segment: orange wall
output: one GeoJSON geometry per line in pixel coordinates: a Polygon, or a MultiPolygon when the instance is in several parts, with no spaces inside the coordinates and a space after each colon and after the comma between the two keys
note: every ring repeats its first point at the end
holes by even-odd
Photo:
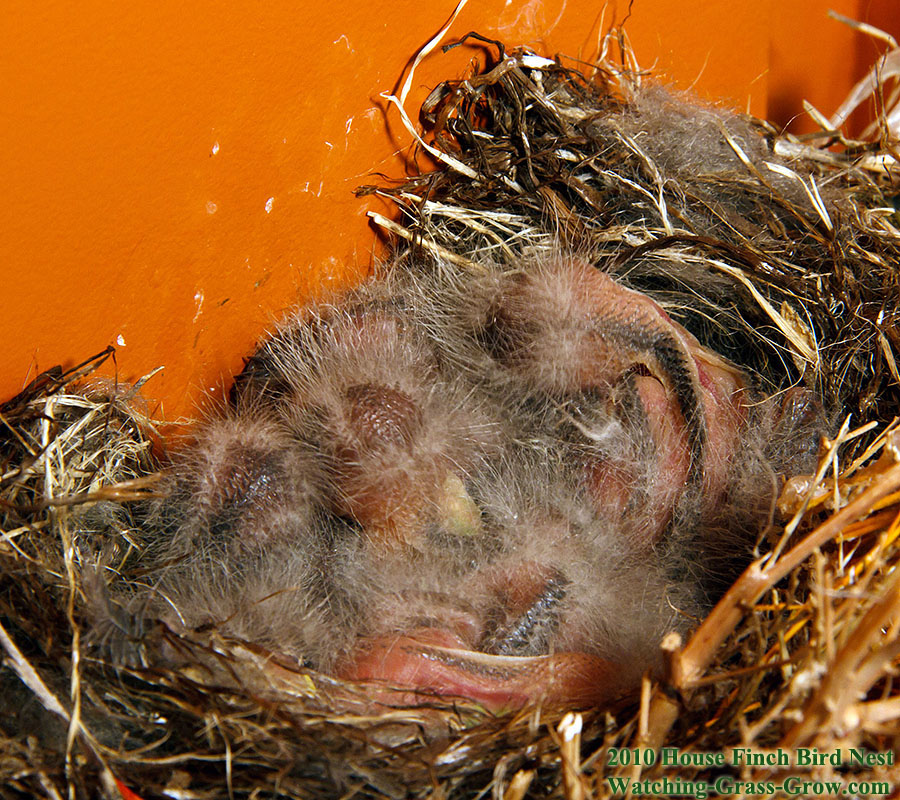
{"type": "MultiPolygon", "coordinates": [[[[204,392],[216,396],[278,312],[321,288],[357,279],[369,262],[377,240],[364,215],[370,203],[354,199],[352,188],[375,180],[372,173],[402,174],[401,153],[410,142],[391,111],[386,125],[379,94],[394,87],[409,57],[440,28],[454,4],[405,0],[328,4],[282,0],[253,3],[88,0],[80,4],[50,0],[6,10],[0,41],[0,147],[6,210],[0,238],[5,359],[0,373],[0,399],[16,392],[40,371],[60,362],[67,366],[116,343],[119,376],[130,381],[163,363],[166,371],[146,388],[168,418],[189,413],[204,392]]],[[[626,28],[641,64],[677,84],[764,116],[772,109],[785,122],[806,95],[828,113],[875,54],[870,42],[824,17],[828,6],[861,17],[880,4],[861,0],[828,0],[684,3],[673,0],[635,0],[626,28]]],[[[451,30],[457,36],[474,29],[488,36],[585,57],[596,54],[598,28],[623,19],[630,4],[552,0],[472,0],[451,30]]],[[[437,81],[462,71],[473,51],[432,55],[417,73],[412,109],[437,81]]]]}
{"type": "MultiPolygon", "coordinates": [[[[818,127],[802,111],[804,98],[829,117],[836,109],[854,83],[865,75],[885,49],[885,43],[856,32],[848,26],[827,18],[826,11],[831,9],[847,17],[868,23],[900,40],[900,4],[894,0],[785,0],[773,4],[772,29],[769,58],[768,91],[768,117],[783,125],[790,122],[790,131],[797,133],[816,131],[818,127]]],[[[850,133],[858,133],[873,116],[868,106],[850,120],[850,133]]]]}

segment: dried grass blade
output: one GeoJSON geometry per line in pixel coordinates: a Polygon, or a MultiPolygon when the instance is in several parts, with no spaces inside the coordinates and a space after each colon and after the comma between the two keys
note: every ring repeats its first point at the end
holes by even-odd
{"type": "Polygon", "coordinates": [[[846,718],[852,704],[860,700],[871,685],[900,653],[900,642],[896,638],[891,642],[878,644],[884,637],[882,629],[900,610],[900,574],[895,574],[882,596],[866,613],[847,642],[829,665],[821,684],[804,708],[802,719],[784,737],[782,747],[795,748],[822,737],[836,734],[840,730],[855,727],[855,722],[846,718]],[[866,662],[874,658],[873,669],[866,669],[866,662]],[[866,656],[874,647],[876,651],[870,656],[866,656]]]}
{"type": "Polygon", "coordinates": [[[485,267],[450,251],[426,238],[417,236],[407,229],[378,213],[369,211],[367,215],[379,226],[411,242],[415,242],[438,257],[447,261],[458,265],[475,272],[485,272],[485,267]]]}
{"type": "Polygon", "coordinates": [[[819,358],[817,350],[811,347],[808,343],[773,305],[765,298],[744,272],[738,268],[716,259],[709,259],[708,263],[725,273],[735,278],[745,286],[758,304],[795,349],[798,355],[808,362],[817,373],[819,368],[819,358]]]}
{"type": "Polygon", "coordinates": [[[729,590],[689,641],[683,653],[684,686],[679,688],[689,688],[711,662],[717,649],[736,626],[749,607],[770,587],[782,579],[820,547],[835,537],[850,523],[866,515],[879,500],[900,488],[900,465],[894,465],[885,471],[878,482],[823,523],[783,556],[772,561],[768,555],[752,563],[729,590]]]}

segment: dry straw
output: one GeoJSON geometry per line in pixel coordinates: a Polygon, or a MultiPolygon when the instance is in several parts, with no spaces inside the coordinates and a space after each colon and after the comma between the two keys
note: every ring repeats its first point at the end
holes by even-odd
{"type": "MultiPolygon", "coordinates": [[[[755,559],[686,643],[672,636],[663,643],[668,674],[645,680],[640,695],[618,708],[567,713],[533,708],[510,717],[493,717],[474,705],[442,702],[384,713],[359,689],[206,630],[180,635],[148,620],[140,627],[113,605],[97,608],[104,583],[141,583],[142,517],[165,460],[138,389],[84,381],[106,353],[70,373],[48,373],[0,408],[0,797],[222,797],[563,797],[573,800],[611,795],[610,777],[675,782],[696,793],[699,780],[781,781],[785,777],[898,782],[896,767],[823,764],[816,767],[730,766],[732,747],[788,752],[865,748],[884,760],[900,746],[900,580],[900,432],[892,421],[898,410],[898,225],[893,145],[885,126],[867,141],[850,141],[831,131],[800,142],[759,122],[692,105],[644,84],[629,52],[608,39],[600,65],[565,63],[483,42],[488,64],[437,88],[424,106],[418,140],[442,165],[397,187],[369,187],[397,202],[401,217],[374,221],[408,244],[397,247],[397,259],[432,257],[475,269],[508,263],[542,248],[564,246],[604,265],[631,286],[654,293],[673,316],[724,353],[748,363],[768,389],[804,384],[817,392],[837,423],[816,475],[790,477],[755,559]],[[103,638],[114,627],[132,643],[125,668],[111,667],[103,638]],[[152,654],[174,649],[190,667],[161,669],[152,654]],[[676,768],[660,763],[658,747],[674,748],[686,762],[676,768]],[[727,766],[705,765],[696,753],[726,754],[727,766]],[[640,748],[639,757],[610,762],[618,747],[640,748]]],[[[876,95],[892,98],[875,80],[876,95]]]]}

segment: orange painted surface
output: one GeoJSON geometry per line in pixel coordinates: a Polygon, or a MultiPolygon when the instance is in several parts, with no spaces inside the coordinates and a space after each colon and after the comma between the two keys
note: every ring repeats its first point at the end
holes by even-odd
{"type": "MultiPolygon", "coordinates": [[[[826,16],[829,9],[855,20],[865,22],[900,39],[900,8],[895,0],[789,0],[773,4],[772,35],[770,54],[768,117],[797,134],[817,131],[818,127],[803,110],[803,101],[807,100],[828,118],[837,109],[854,83],[866,74],[886,48],[885,43],[855,31],[848,26],[826,16]]],[[[868,104],[850,119],[850,134],[858,134],[874,116],[874,106],[868,104]]]]}
{"type": "MultiPolygon", "coordinates": [[[[0,398],[16,393],[38,372],[58,363],[71,365],[111,344],[117,345],[118,375],[128,381],[165,364],[146,390],[169,419],[189,413],[206,393],[215,398],[280,311],[329,286],[341,286],[364,275],[378,241],[364,214],[376,201],[356,200],[353,187],[375,181],[374,172],[400,176],[409,139],[392,110],[385,119],[380,93],[395,87],[409,58],[438,30],[453,9],[453,2],[346,2],[329,6],[286,0],[251,3],[87,0],[79,5],[52,0],[7,11],[0,35],[0,150],[5,213],[0,238],[5,359],[0,370],[0,398]]],[[[828,67],[827,91],[815,104],[828,113],[865,69],[869,44],[833,31],[824,11],[833,4],[850,15],[863,1],[795,3],[808,11],[801,38],[796,14],[775,10],[792,4],[635,0],[626,28],[641,65],[678,85],[765,116],[770,96],[778,98],[777,112],[784,120],[801,98],[820,91],[814,71],[828,67]],[[826,31],[851,53],[829,53],[806,36],[810,29],[826,31]],[[811,81],[802,70],[813,63],[811,81]]],[[[628,2],[595,3],[578,0],[472,0],[451,30],[451,38],[473,29],[506,42],[590,58],[596,54],[599,27],[623,20],[628,2]]],[[[409,106],[413,110],[436,81],[463,72],[475,49],[431,55],[418,70],[409,106]]]]}

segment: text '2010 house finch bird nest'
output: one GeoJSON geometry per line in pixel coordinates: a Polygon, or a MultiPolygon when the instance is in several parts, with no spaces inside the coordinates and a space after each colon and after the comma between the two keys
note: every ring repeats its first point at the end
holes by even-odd
{"type": "Polygon", "coordinates": [[[368,285],[295,311],[249,358],[222,413],[202,424],[171,459],[163,458],[138,388],[89,385],[82,380],[99,358],[69,373],[48,373],[3,407],[2,541],[1,796],[169,796],[533,796],[598,797],[668,779],[694,795],[746,781],[761,790],[786,778],[890,781],[900,708],[894,676],[898,653],[897,521],[900,510],[900,440],[893,431],[898,402],[896,177],[889,142],[849,142],[829,133],[806,145],[749,118],[706,107],[643,83],[637,69],[573,65],[501,47],[468,78],[439,85],[423,107],[420,145],[443,164],[396,187],[367,187],[397,201],[399,219],[375,218],[401,242],[368,285]],[[733,764],[735,748],[847,754],[844,763],[733,764]]]}

